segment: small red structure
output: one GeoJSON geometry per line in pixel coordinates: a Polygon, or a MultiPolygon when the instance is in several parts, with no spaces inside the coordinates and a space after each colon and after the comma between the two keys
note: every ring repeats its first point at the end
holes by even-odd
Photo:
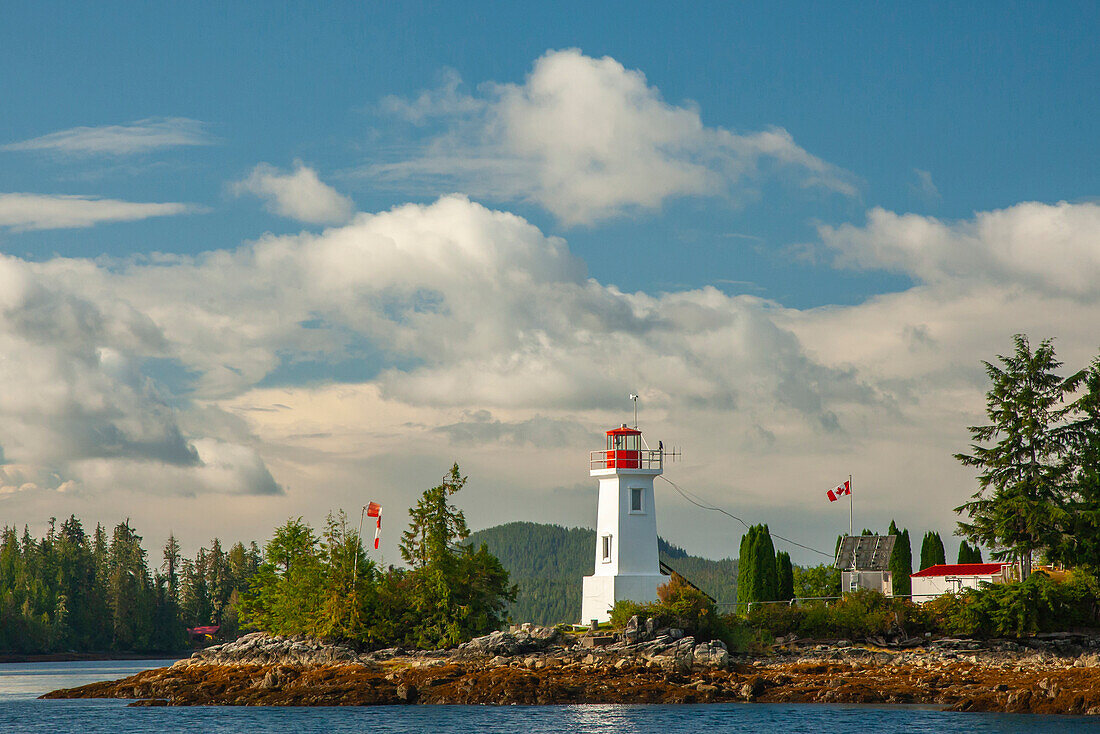
{"type": "Polygon", "coordinates": [[[220,628],[220,625],[212,625],[210,626],[197,626],[193,628],[186,628],[189,635],[193,637],[208,637],[212,638],[216,635],[220,628]]]}
{"type": "Polygon", "coordinates": [[[624,423],[619,428],[606,431],[607,442],[606,461],[606,468],[611,469],[617,468],[636,469],[640,468],[641,450],[641,431],[626,427],[624,423]]]}

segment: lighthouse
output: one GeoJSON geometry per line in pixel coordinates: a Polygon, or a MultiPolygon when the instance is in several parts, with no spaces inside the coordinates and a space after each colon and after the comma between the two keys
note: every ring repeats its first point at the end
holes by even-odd
{"type": "Polygon", "coordinates": [[[648,602],[657,600],[656,588],[668,579],[660,573],[654,493],[654,480],[662,471],[662,451],[649,449],[643,441],[641,431],[624,425],[606,432],[606,448],[590,452],[590,475],[599,481],[594,574],[583,578],[582,624],[594,619],[604,623],[609,620],[611,607],[618,601],[648,602]]]}

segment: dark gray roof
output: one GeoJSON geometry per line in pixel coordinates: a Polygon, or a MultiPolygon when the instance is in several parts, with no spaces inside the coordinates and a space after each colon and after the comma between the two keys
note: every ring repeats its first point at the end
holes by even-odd
{"type": "Polygon", "coordinates": [[[882,571],[889,570],[889,559],[896,541],[896,536],[892,535],[880,536],[866,535],[868,536],[845,536],[842,540],[835,564],[837,568],[844,569],[869,570],[882,571]]]}

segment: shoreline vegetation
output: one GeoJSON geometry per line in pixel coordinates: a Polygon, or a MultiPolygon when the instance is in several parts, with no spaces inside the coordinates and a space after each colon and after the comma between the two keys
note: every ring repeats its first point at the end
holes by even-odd
{"type": "Polygon", "coordinates": [[[167,668],[145,671],[123,679],[50,692],[46,699],[103,698],[133,699],[131,706],[250,705],[278,706],[436,704],[718,703],[725,702],[927,705],[946,710],[1100,716],[1100,635],[1063,633],[1022,640],[925,639],[916,648],[782,638],[760,655],[731,655],[721,641],[699,642],[675,628],[661,628],[632,637],[627,632],[613,637],[599,632],[576,635],[557,629],[525,625],[513,632],[495,632],[446,651],[405,651],[398,648],[360,653],[351,648],[300,637],[279,637],[253,633],[236,641],[203,650],[167,668]]]}

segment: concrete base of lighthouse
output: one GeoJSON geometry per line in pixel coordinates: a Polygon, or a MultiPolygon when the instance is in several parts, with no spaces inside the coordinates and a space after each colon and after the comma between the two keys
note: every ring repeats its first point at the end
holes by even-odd
{"type": "Polygon", "coordinates": [[[621,574],[619,575],[593,575],[583,577],[583,587],[581,624],[587,624],[594,619],[601,623],[609,621],[611,609],[616,602],[627,600],[643,603],[657,601],[657,587],[668,582],[668,577],[662,574],[621,574]]]}

